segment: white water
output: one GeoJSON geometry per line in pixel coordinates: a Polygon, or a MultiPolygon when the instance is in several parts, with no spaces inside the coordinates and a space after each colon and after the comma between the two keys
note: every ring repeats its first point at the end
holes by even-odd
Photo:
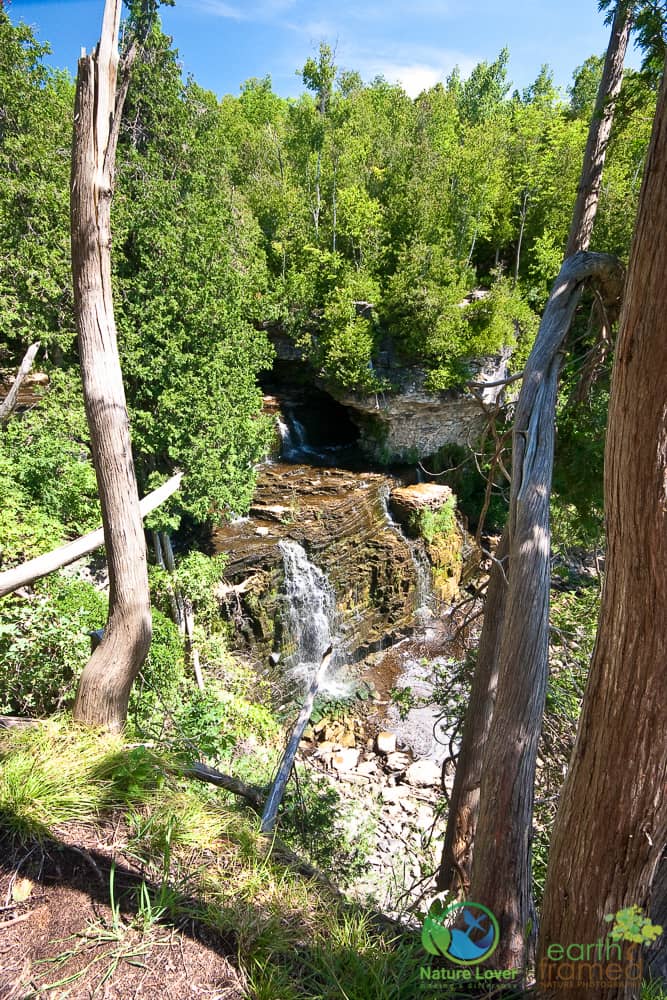
{"type": "Polygon", "coordinates": [[[308,683],[319,666],[324,653],[331,644],[334,648],[334,654],[326,677],[319,690],[332,696],[340,696],[346,692],[346,686],[340,681],[334,679],[339,642],[336,632],[336,604],[334,591],[325,573],[310,561],[303,547],[293,540],[285,539],[278,542],[283,559],[287,630],[296,650],[287,659],[290,677],[308,683]]]}
{"type": "Polygon", "coordinates": [[[305,451],[310,451],[307,445],[305,428],[291,413],[287,418],[287,420],[277,415],[277,425],[282,444],[281,457],[287,460],[297,458],[305,451]]]}
{"type": "Polygon", "coordinates": [[[388,505],[389,491],[381,492],[381,500],[386,520],[390,528],[400,534],[408,546],[415,571],[416,589],[416,615],[423,615],[431,611],[434,604],[434,596],[430,563],[421,543],[417,540],[407,537],[401,526],[392,516],[388,505]]]}

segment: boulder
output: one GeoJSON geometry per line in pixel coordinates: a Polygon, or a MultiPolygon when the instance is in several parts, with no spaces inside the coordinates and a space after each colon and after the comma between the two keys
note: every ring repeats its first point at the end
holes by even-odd
{"type": "Polygon", "coordinates": [[[405,774],[405,779],[408,784],[417,787],[427,787],[439,785],[441,780],[441,767],[432,760],[426,758],[412,762],[408,767],[405,774]]]}
{"type": "Polygon", "coordinates": [[[377,734],[376,741],[376,748],[379,753],[387,754],[392,754],[396,749],[396,737],[394,733],[386,731],[381,731],[377,734]]]}
{"type": "Polygon", "coordinates": [[[392,513],[396,520],[409,529],[413,529],[419,520],[419,516],[425,511],[437,512],[447,503],[455,499],[452,490],[447,486],[434,483],[419,483],[411,485],[392,489],[390,493],[389,504],[392,513]]]}
{"type": "Polygon", "coordinates": [[[351,748],[344,748],[333,753],[331,760],[331,764],[334,769],[340,772],[352,771],[356,767],[360,754],[359,750],[351,748]]]}

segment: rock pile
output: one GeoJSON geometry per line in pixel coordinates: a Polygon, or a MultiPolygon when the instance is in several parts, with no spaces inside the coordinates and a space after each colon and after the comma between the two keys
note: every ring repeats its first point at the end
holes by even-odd
{"type": "MultiPolygon", "coordinates": [[[[305,731],[301,746],[302,759],[335,787],[341,798],[351,806],[349,823],[355,824],[372,816],[374,823],[366,871],[353,887],[353,893],[360,898],[372,898],[386,912],[397,916],[405,913],[410,904],[417,901],[429,884],[429,877],[436,869],[446,821],[445,800],[442,789],[442,767],[430,758],[414,759],[411,751],[398,743],[396,734],[387,730],[378,732],[374,738],[365,733],[362,721],[346,719],[336,720],[323,719],[305,731]]],[[[446,768],[445,787],[451,791],[451,776],[446,768]]]]}

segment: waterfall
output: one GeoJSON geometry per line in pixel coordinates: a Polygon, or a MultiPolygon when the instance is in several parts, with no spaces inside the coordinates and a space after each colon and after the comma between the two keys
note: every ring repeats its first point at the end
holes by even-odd
{"type": "Polygon", "coordinates": [[[288,460],[297,459],[313,451],[307,446],[306,430],[302,423],[296,418],[292,412],[285,412],[285,419],[279,415],[275,417],[282,444],[281,457],[288,460]]]}
{"type": "Polygon", "coordinates": [[[389,488],[381,492],[380,497],[385,517],[389,527],[400,535],[408,546],[415,572],[416,588],[416,610],[417,614],[431,611],[434,603],[434,597],[432,581],[431,565],[424,549],[422,542],[418,539],[410,538],[403,530],[401,525],[393,518],[389,508],[389,488]]]}
{"type": "MultiPolygon", "coordinates": [[[[277,543],[283,557],[287,631],[295,646],[295,651],[287,660],[291,674],[297,678],[308,680],[312,677],[329,645],[334,645],[334,656],[331,666],[335,666],[338,641],[335,629],[336,623],[336,604],[334,591],[325,573],[309,560],[303,546],[292,540],[284,539],[277,543]]],[[[328,681],[321,688],[333,693],[337,686],[328,681]]]]}

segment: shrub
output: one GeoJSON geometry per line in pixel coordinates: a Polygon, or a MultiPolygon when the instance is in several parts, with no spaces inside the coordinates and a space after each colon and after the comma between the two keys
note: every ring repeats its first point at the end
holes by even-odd
{"type": "Polygon", "coordinates": [[[68,580],[60,575],[38,584],[34,599],[9,598],[0,605],[0,708],[1,712],[38,716],[50,714],[72,705],[79,674],[90,654],[90,631],[103,627],[107,612],[107,600],[91,584],[78,580],[68,580]]]}

